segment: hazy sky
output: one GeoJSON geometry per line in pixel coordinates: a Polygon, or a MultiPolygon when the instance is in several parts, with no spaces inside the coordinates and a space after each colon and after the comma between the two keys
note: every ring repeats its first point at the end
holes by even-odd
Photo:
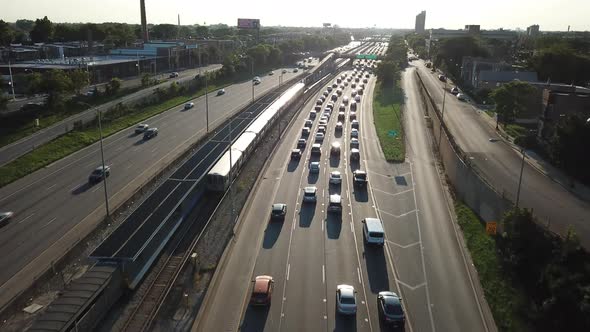
{"type": "MultiPolygon", "coordinates": [[[[566,30],[569,24],[572,30],[590,30],[590,0],[435,0],[401,1],[388,0],[356,1],[347,0],[337,1],[302,0],[296,1],[274,0],[222,0],[214,1],[192,0],[146,0],[148,23],[177,23],[177,14],[181,14],[181,24],[204,24],[225,23],[231,25],[236,25],[237,18],[260,18],[263,26],[279,25],[286,26],[320,26],[324,21],[346,27],[370,27],[413,28],[416,14],[423,10],[427,10],[426,21],[426,28],[461,28],[467,24],[479,24],[484,29],[504,28],[509,29],[522,28],[539,23],[541,30],[566,30]]],[[[0,19],[12,22],[19,18],[34,19],[47,15],[52,22],[117,22],[140,23],[139,0],[0,0],[0,19]]]]}

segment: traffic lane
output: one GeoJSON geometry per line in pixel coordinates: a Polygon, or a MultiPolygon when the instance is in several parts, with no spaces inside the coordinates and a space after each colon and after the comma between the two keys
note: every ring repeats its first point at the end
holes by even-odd
{"type": "Polygon", "coordinates": [[[258,189],[252,195],[252,203],[243,213],[240,230],[235,239],[236,246],[228,258],[228,262],[221,271],[216,272],[220,280],[217,289],[210,289],[216,293],[201,311],[210,313],[204,316],[198,326],[203,331],[236,330],[240,325],[243,330],[261,331],[268,323],[269,329],[273,330],[279,321],[287,253],[287,248],[293,223],[295,218],[294,205],[287,202],[289,195],[294,195],[293,191],[287,190],[294,178],[299,179],[304,169],[302,161],[290,161],[291,148],[300,135],[299,123],[303,123],[308,113],[302,110],[291,128],[285,133],[261,178],[258,189]],[[252,288],[251,280],[259,274],[271,274],[275,281],[274,300],[270,308],[249,308],[248,303],[252,288]],[[269,222],[270,205],[276,202],[288,203],[287,216],[284,221],[269,222]],[[241,257],[250,250],[252,254],[248,257],[241,257]],[[265,192],[262,188],[269,188],[265,192]],[[282,187],[283,192],[279,193],[282,187]]]}
{"type": "MultiPolygon", "coordinates": [[[[250,331],[268,330],[269,331],[278,330],[283,322],[287,309],[285,305],[289,306],[297,301],[297,297],[288,295],[287,283],[289,278],[291,268],[289,262],[295,230],[304,224],[308,229],[316,211],[300,205],[301,195],[301,189],[306,181],[307,169],[310,153],[309,142],[300,160],[290,160],[290,151],[289,146],[295,146],[300,134],[300,130],[315,100],[313,97],[311,102],[304,106],[293,126],[283,140],[281,144],[281,151],[284,168],[281,175],[278,171],[273,172],[280,180],[273,202],[279,202],[288,204],[288,215],[285,220],[290,220],[288,227],[284,227],[282,223],[278,225],[269,224],[265,234],[262,246],[258,253],[252,278],[258,275],[271,273],[275,280],[275,300],[271,307],[263,311],[247,307],[242,324],[243,328],[250,331]],[[286,304],[284,299],[289,299],[286,304]]],[[[301,265],[295,274],[308,274],[313,272],[306,269],[306,265],[301,265]]],[[[297,309],[290,309],[288,317],[298,314],[297,309]]],[[[294,278],[296,284],[307,279],[294,278]]],[[[317,128],[317,122],[312,125],[317,128]]]]}
{"type": "MultiPolygon", "coordinates": [[[[465,143],[460,144],[472,162],[487,179],[493,179],[492,186],[514,201],[516,197],[522,159],[522,155],[503,142],[489,142],[489,137],[497,137],[496,133],[490,134],[493,129],[482,121],[479,116],[474,110],[472,106],[464,102],[453,101],[461,106],[460,110],[449,106],[450,112],[445,112],[445,118],[453,134],[462,133],[468,135],[470,139],[465,143]],[[462,123],[461,127],[455,124],[462,123]],[[479,145],[473,147],[478,141],[479,145]]],[[[590,215],[590,205],[547,177],[525,162],[523,173],[520,201],[523,207],[532,208],[541,221],[551,226],[552,230],[564,235],[570,225],[574,226],[580,236],[582,243],[585,247],[590,247],[590,226],[587,222],[586,216],[590,215]]],[[[430,81],[435,80],[432,76],[430,81]]]]}

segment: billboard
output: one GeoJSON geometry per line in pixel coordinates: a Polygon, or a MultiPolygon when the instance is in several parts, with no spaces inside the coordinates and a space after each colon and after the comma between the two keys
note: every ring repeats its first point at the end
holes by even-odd
{"type": "Polygon", "coordinates": [[[258,29],[260,26],[260,20],[258,19],[244,19],[238,18],[238,20],[237,27],[240,29],[258,29]]]}
{"type": "Polygon", "coordinates": [[[330,27],[333,25],[330,23],[323,23],[323,27],[330,27]]]}

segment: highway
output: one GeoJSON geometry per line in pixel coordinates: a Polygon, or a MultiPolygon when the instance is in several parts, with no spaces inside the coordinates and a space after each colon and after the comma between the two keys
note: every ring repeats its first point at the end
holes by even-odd
{"type": "MultiPolygon", "coordinates": [[[[105,217],[104,192],[103,184],[88,185],[88,174],[101,163],[99,144],[96,143],[0,189],[0,205],[2,210],[15,211],[15,216],[11,223],[0,231],[0,248],[4,254],[0,259],[0,295],[0,308],[4,304],[44,268],[63,253],[74,242],[86,236],[105,217]]],[[[205,96],[193,100],[195,107],[187,111],[180,105],[145,121],[152,127],[158,127],[160,133],[157,137],[144,141],[141,135],[134,134],[134,126],[104,139],[105,163],[111,167],[111,174],[107,181],[110,205],[111,209],[121,204],[184,151],[206,134],[205,96]]],[[[216,96],[214,91],[208,97],[210,129],[215,128],[229,115],[234,113],[252,100],[252,83],[248,81],[226,87],[226,95],[216,96]]],[[[276,70],[273,76],[263,76],[261,85],[255,85],[255,95],[259,96],[278,85],[281,70],[276,70]]],[[[296,74],[290,70],[283,77],[284,81],[303,74],[301,70],[296,74]]]]}
{"type": "MultiPolygon", "coordinates": [[[[522,160],[522,155],[501,139],[492,126],[481,118],[488,116],[483,112],[478,110],[469,103],[460,101],[452,94],[446,91],[444,120],[459,145],[484,177],[500,192],[515,202],[522,160]],[[490,142],[488,138],[499,138],[498,142],[490,142]]],[[[534,213],[544,225],[549,225],[554,232],[564,235],[571,224],[585,247],[590,249],[590,205],[574,195],[559,184],[554,182],[529,164],[525,162],[519,206],[533,209],[534,213]]],[[[444,83],[438,80],[438,73],[431,73],[422,60],[410,63],[420,72],[423,82],[440,109],[442,109],[444,83]]],[[[450,90],[453,86],[449,85],[446,89],[450,90]]],[[[414,93],[418,93],[417,87],[414,93]]]]}
{"type": "MultiPolygon", "coordinates": [[[[314,120],[313,129],[301,160],[290,160],[290,152],[300,135],[305,120],[315,105],[315,97],[306,105],[285,136],[261,177],[257,188],[240,217],[240,227],[235,238],[226,251],[192,331],[374,331],[385,330],[378,316],[376,299],[378,291],[393,290],[402,296],[407,316],[406,331],[488,331],[487,324],[491,319],[485,310],[485,302],[477,291],[478,281],[472,279],[458,239],[455,225],[435,163],[417,94],[407,94],[408,154],[406,163],[390,164],[384,160],[373,125],[371,97],[376,79],[371,76],[357,112],[360,124],[361,162],[350,161],[349,148],[351,125],[348,106],[342,134],[335,131],[338,110],[343,98],[338,99],[330,118],[320,157],[311,156],[310,149],[319,119],[314,120]],[[259,275],[270,275],[275,279],[272,305],[268,308],[248,306],[252,280],[259,275]],[[351,284],[356,290],[358,310],[354,317],[343,317],[335,312],[335,291],[338,284],[351,284]],[[367,246],[363,243],[361,219],[378,216],[384,223],[386,242],[384,249],[367,246]],[[327,214],[328,196],[335,193],[342,194],[343,210],[341,216],[327,214]],[[367,190],[353,188],[352,171],[360,168],[368,171],[369,185],[367,190]],[[286,203],[289,207],[284,221],[269,221],[271,203],[286,203]],[[315,203],[302,203],[302,190],[308,186],[317,186],[319,200],[315,203]],[[328,184],[329,173],[335,170],[340,171],[343,179],[340,186],[328,184]],[[330,146],[333,141],[341,142],[342,152],[340,158],[330,156],[330,146]],[[321,166],[319,175],[310,174],[307,168],[310,161],[319,161],[321,166]]],[[[417,85],[414,77],[407,72],[403,75],[404,89],[413,89],[417,85]]],[[[344,89],[343,96],[351,93],[350,85],[344,89]]]]}
{"type": "MultiPolygon", "coordinates": [[[[65,119],[48,127],[42,129],[30,135],[8,145],[0,147],[0,166],[1,166],[19,157],[65,133],[73,129],[75,122],[80,121],[87,122],[95,118],[98,110],[102,111],[110,108],[120,103],[130,103],[141,99],[154,93],[156,89],[166,88],[173,82],[182,82],[194,79],[195,75],[200,72],[213,71],[220,69],[222,65],[214,64],[199,69],[187,70],[179,73],[179,77],[173,79],[169,79],[165,82],[133,93],[98,106],[94,107],[65,119]]],[[[122,87],[128,87],[132,85],[133,80],[122,81],[122,87]]]]}

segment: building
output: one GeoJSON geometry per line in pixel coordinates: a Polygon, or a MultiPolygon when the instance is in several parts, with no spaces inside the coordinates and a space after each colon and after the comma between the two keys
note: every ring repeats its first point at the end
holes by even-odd
{"type": "Polygon", "coordinates": [[[421,34],[425,32],[425,23],[426,11],[422,11],[422,12],[417,15],[416,14],[415,25],[415,32],[421,34]]]}
{"type": "Polygon", "coordinates": [[[477,88],[479,83],[479,75],[482,70],[487,71],[502,71],[511,70],[512,66],[504,62],[493,59],[467,56],[463,57],[461,67],[461,77],[465,85],[473,88],[477,88]]]}
{"type": "Polygon", "coordinates": [[[537,73],[528,71],[508,70],[501,71],[487,70],[481,70],[477,78],[475,88],[480,89],[487,89],[492,90],[506,83],[517,80],[532,83],[538,82],[537,73]]]}
{"type": "Polygon", "coordinates": [[[539,25],[532,25],[528,27],[527,28],[527,36],[532,37],[536,37],[540,34],[539,25]]]}
{"type": "Polygon", "coordinates": [[[466,30],[468,34],[473,35],[479,35],[481,31],[480,26],[481,25],[465,25],[465,30],[466,30]]]}
{"type": "Polygon", "coordinates": [[[560,84],[547,84],[541,83],[534,86],[538,88],[546,87],[542,89],[542,106],[541,113],[538,119],[538,138],[542,140],[549,140],[555,134],[555,127],[563,117],[574,114],[582,114],[584,118],[590,117],[590,89],[570,85],[560,84]]]}

